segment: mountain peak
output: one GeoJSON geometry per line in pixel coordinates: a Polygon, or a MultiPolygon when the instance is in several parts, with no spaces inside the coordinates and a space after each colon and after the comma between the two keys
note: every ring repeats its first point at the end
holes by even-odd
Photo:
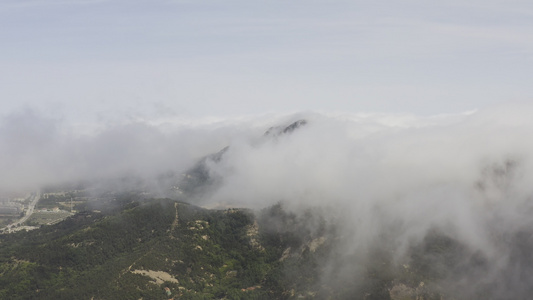
{"type": "Polygon", "coordinates": [[[307,120],[303,119],[300,119],[286,126],[279,126],[271,127],[266,131],[264,135],[267,136],[278,136],[284,134],[292,133],[295,130],[307,124],[307,120]]]}

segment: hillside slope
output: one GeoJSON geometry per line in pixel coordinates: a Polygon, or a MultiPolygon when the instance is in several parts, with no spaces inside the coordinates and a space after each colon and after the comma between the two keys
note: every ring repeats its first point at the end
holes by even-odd
{"type": "Polygon", "coordinates": [[[183,203],[163,199],[141,204],[134,202],[118,212],[108,215],[93,212],[80,213],[59,224],[30,232],[3,236],[0,244],[1,256],[0,299],[72,299],[76,298],[91,299],[168,299],[164,290],[167,286],[173,295],[181,294],[181,299],[193,299],[229,297],[234,298],[243,293],[261,295],[268,295],[268,289],[251,289],[259,285],[264,285],[266,274],[272,271],[272,262],[277,260],[275,251],[253,246],[247,233],[253,223],[251,215],[245,211],[238,210],[220,211],[209,211],[183,203]]]}
{"type": "Polygon", "coordinates": [[[317,213],[309,211],[302,215],[291,214],[278,204],[255,213],[245,209],[209,210],[168,199],[154,199],[142,201],[123,199],[122,207],[106,212],[82,212],[60,223],[33,231],[0,236],[0,299],[255,299],[441,299],[442,294],[431,283],[432,278],[437,279],[433,263],[448,264],[458,245],[436,234],[430,248],[414,251],[419,263],[410,269],[394,264],[387,248],[372,249],[368,261],[360,262],[356,256],[340,261],[335,260],[342,237],[337,234],[335,224],[329,224],[317,213]],[[358,272],[344,273],[347,265],[358,272]]]}

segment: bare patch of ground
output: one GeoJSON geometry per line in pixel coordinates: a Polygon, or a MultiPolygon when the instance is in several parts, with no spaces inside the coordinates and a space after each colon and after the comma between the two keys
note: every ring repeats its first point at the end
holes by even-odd
{"type": "Polygon", "coordinates": [[[142,270],[133,270],[132,273],[150,277],[150,278],[154,280],[156,284],[160,285],[164,283],[165,282],[170,282],[174,283],[179,284],[179,281],[170,274],[166,272],[162,271],[142,270]]]}

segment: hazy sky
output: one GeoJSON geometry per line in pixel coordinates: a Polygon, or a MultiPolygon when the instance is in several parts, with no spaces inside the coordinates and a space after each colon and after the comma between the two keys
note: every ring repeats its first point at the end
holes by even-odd
{"type": "Polygon", "coordinates": [[[272,112],[290,112],[306,110],[360,112],[409,112],[421,115],[462,112],[506,101],[531,101],[533,93],[533,1],[272,1],[229,1],[16,0],[1,0],[0,5],[0,105],[4,114],[30,107],[43,113],[75,122],[118,120],[151,120],[165,118],[225,117],[272,112]]]}

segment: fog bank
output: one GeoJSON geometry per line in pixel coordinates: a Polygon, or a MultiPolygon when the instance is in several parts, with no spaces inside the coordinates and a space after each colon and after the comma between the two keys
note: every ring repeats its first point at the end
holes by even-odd
{"type": "Polygon", "coordinates": [[[388,249],[391,259],[399,264],[416,263],[411,256],[436,235],[449,238],[456,243],[460,259],[454,266],[462,266],[458,274],[450,267],[439,279],[442,286],[457,291],[460,298],[475,297],[480,290],[489,290],[496,299],[512,290],[516,298],[527,298],[533,285],[533,262],[528,255],[533,249],[533,164],[533,142],[528,138],[533,128],[533,105],[508,104],[476,111],[427,117],[404,114],[305,112],[285,115],[269,114],[232,118],[145,120],[104,124],[82,131],[60,119],[48,117],[30,109],[5,115],[0,118],[0,187],[1,191],[36,190],[47,184],[87,180],[107,180],[131,177],[155,181],[163,174],[173,173],[166,185],[156,186],[166,195],[173,195],[198,205],[245,207],[260,209],[279,203],[296,214],[309,213],[309,209],[320,212],[327,222],[339,230],[330,258],[324,262],[323,282],[344,278],[357,278],[361,267],[375,249],[388,249]],[[202,162],[202,171],[209,180],[195,183],[206,185],[201,194],[187,196],[174,188],[183,184],[182,179],[198,162],[202,162]],[[292,130],[284,129],[297,120],[306,120],[292,130]]]}
{"type": "MultiPolygon", "coordinates": [[[[533,249],[533,168],[532,164],[533,144],[528,137],[533,128],[532,105],[508,105],[462,114],[422,118],[406,115],[354,115],[310,114],[305,117],[307,124],[288,134],[248,141],[242,140],[232,143],[221,159],[207,164],[211,178],[215,178],[214,190],[203,203],[260,208],[280,202],[293,212],[304,213],[310,208],[323,207],[329,210],[328,221],[338,226],[341,239],[325,268],[324,281],[342,282],[357,279],[376,249],[386,249],[395,263],[416,264],[412,254],[431,245],[431,240],[450,239],[456,252],[445,254],[454,257],[454,264],[445,264],[439,282],[446,291],[462,299],[476,298],[485,293],[498,300],[509,295],[524,300],[531,294],[533,267],[529,254],[533,249]]],[[[421,255],[427,261],[435,260],[423,251],[421,255]]]]}

